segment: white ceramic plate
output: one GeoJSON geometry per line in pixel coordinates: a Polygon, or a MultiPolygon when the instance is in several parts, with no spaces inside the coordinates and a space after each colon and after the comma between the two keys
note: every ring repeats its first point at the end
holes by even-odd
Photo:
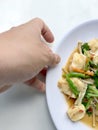
{"type": "Polygon", "coordinates": [[[65,64],[69,56],[73,50],[76,46],[78,41],[81,40],[84,42],[88,41],[94,38],[98,38],[98,20],[92,20],[81,24],[74,28],[66,34],[65,35],[61,42],[59,44],[55,49],[56,53],[57,53],[61,56],[61,60],[60,64],[56,66],[56,67],[49,70],[47,75],[46,86],[46,91],[47,101],[50,113],[52,118],[55,125],[58,130],[90,130],[91,128],[80,122],[78,122],[74,123],[69,120],[66,114],[66,112],[68,108],[67,104],[63,95],[60,91],[58,87],[57,86],[58,79],[60,78],[62,71],[61,69],[65,64]]]}

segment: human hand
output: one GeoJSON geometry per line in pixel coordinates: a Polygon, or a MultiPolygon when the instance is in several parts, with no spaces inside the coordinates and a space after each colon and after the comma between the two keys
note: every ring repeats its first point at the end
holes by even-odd
{"type": "Polygon", "coordinates": [[[51,49],[45,44],[41,37],[42,37],[48,42],[53,42],[54,38],[51,32],[44,22],[40,19],[38,18],[36,18],[24,24],[17,27],[12,28],[12,29],[0,34],[0,44],[1,51],[0,49],[0,62],[1,60],[0,69],[0,83],[1,85],[12,84],[20,82],[24,82],[28,84],[44,90],[45,84],[37,78],[37,74],[45,67],[54,66],[60,62],[60,58],[57,54],[53,53],[51,49]]]}

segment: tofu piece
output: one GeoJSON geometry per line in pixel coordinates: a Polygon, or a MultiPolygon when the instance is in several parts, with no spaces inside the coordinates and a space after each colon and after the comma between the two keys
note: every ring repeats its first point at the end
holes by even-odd
{"type": "Polygon", "coordinates": [[[98,55],[96,55],[93,57],[93,61],[96,66],[98,63],[98,55]]]}
{"type": "Polygon", "coordinates": [[[89,40],[88,45],[89,45],[92,52],[96,52],[98,49],[98,39],[94,39],[90,41],[89,40]]]}
{"type": "Polygon", "coordinates": [[[86,56],[82,55],[84,54],[80,54],[76,52],[75,52],[73,56],[72,62],[70,66],[70,71],[73,71],[73,68],[84,69],[86,62],[86,56]]]}
{"type": "Polygon", "coordinates": [[[97,51],[93,54],[98,55],[98,50],[95,50],[97,51]]]}
{"type": "Polygon", "coordinates": [[[79,120],[83,118],[84,117],[86,112],[85,108],[83,104],[81,104],[77,106],[71,106],[73,107],[69,108],[67,113],[69,118],[73,121],[74,121],[74,122],[79,120]]]}
{"type": "MultiPolygon", "coordinates": [[[[68,83],[65,78],[62,77],[58,82],[58,86],[63,93],[71,97],[72,98],[76,98],[76,97],[72,92],[70,88],[68,83]]],[[[83,92],[86,86],[86,84],[79,79],[77,78],[71,78],[72,82],[74,83],[77,88],[79,92],[83,92]]]]}
{"type": "Polygon", "coordinates": [[[58,87],[60,88],[61,92],[62,92],[67,95],[71,97],[72,98],[76,98],[76,97],[72,92],[68,84],[68,83],[65,78],[61,77],[63,78],[60,78],[59,82],[58,80],[58,87]]]}
{"type": "Polygon", "coordinates": [[[77,88],[79,92],[83,92],[84,91],[86,86],[87,86],[86,83],[82,82],[79,78],[71,78],[71,79],[77,88]]]}

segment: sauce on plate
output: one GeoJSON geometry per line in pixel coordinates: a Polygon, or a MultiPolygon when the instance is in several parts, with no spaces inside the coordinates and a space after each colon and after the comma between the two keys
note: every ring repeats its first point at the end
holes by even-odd
{"type": "MultiPolygon", "coordinates": [[[[90,116],[89,117],[86,113],[84,118],[80,120],[81,122],[87,125],[92,129],[90,130],[98,130],[98,122],[96,122],[96,127],[93,128],[92,125],[92,115],[90,116]]],[[[69,107],[71,107],[74,103],[75,99],[69,98],[68,96],[64,95],[66,101],[69,107]]]]}

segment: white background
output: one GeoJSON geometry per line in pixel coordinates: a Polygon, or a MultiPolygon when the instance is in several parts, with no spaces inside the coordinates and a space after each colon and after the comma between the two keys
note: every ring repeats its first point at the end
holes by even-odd
{"type": "MultiPolygon", "coordinates": [[[[43,19],[47,24],[50,28],[54,34],[55,38],[54,44],[57,45],[67,31],[78,24],[87,20],[93,19],[97,19],[98,17],[98,1],[96,0],[0,0],[0,32],[4,31],[14,26],[18,25],[27,21],[35,17],[39,17],[43,19]]],[[[0,97],[0,130],[56,130],[49,113],[48,110],[46,99],[46,95],[39,92],[38,91],[21,84],[14,86],[6,92],[1,94],[0,97]]]]}

